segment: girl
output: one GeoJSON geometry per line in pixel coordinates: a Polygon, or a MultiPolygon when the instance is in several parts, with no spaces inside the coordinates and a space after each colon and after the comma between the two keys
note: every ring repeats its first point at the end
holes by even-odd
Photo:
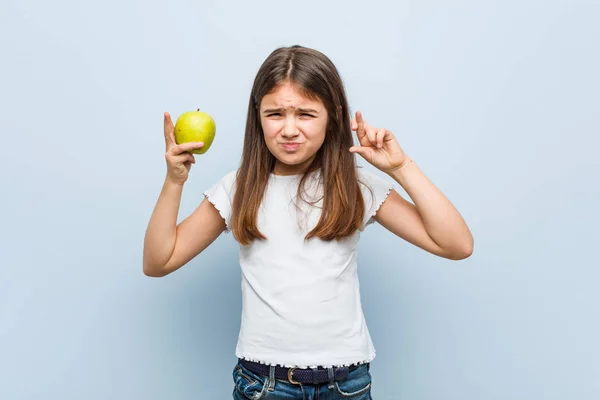
{"type": "Polygon", "coordinates": [[[206,248],[223,232],[231,232],[240,245],[240,262],[242,274],[242,316],[236,352],[238,359],[233,371],[233,399],[371,399],[370,363],[376,355],[362,310],[357,273],[357,247],[360,233],[374,220],[399,237],[435,255],[454,260],[466,258],[472,253],[473,238],[463,219],[447,198],[432,184],[400,146],[392,132],[367,124],[358,111],[352,121],[343,85],[336,68],[326,56],[315,50],[295,46],[275,50],[265,61],[257,73],[250,97],[241,165],[204,192],[204,200],[193,213],[177,226],[176,221],[184,183],[195,160],[190,151],[202,147],[202,143],[175,144],[172,120],[167,112],[164,117],[167,175],[145,235],[143,270],[147,276],[162,277],[182,267],[206,248]],[[388,182],[356,167],[355,152],[404,188],[415,204],[401,197],[388,182]],[[354,146],[352,130],[356,132],[359,144],[354,146]]]}

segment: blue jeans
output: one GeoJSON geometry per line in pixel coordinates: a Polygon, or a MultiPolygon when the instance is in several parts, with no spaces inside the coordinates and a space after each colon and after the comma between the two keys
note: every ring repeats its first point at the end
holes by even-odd
{"type": "Polygon", "coordinates": [[[336,381],[319,384],[296,384],[276,379],[271,380],[269,376],[261,376],[250,371],[238,362],[232,373],[235,386],[233,392],[233,400],[257,400],[261,399],[282,400],[372,400],[371,393],[371,384],[370,364],[363,364],[350,372],[347,378],[341,381],[336,381]]]}

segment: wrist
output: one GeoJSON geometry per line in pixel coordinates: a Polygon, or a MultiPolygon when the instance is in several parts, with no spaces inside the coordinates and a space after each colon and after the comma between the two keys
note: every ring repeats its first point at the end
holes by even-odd
{"type": "Polygon", "coordinates": [[[179,190],[183,188],[185,182],[181,182],[173,179],[167,175],[166,179],[165,177],[164,187],[171,189],[174,189],[179,190]]]}
{"type": "Polygon", "coordinates": [[[405,188],[409,181],[413,171],[413,167],[416,168],[416,165],[413,160],[409,157],[401,164],[401,165],[397,167],[392,171],[387,174],[402,187],[405,188]]]}
{"type": "Polygon", "coordinates": [[[389,175],[393,176],[399,172],[406,168],[406,166],[413,163],[414,161],[408,156],[406,156],[404,161],[398,166],[389,171],[388,172],[389,175]]]}

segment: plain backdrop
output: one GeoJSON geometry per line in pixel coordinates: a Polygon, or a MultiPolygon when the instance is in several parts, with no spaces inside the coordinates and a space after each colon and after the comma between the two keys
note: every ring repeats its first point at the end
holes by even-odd
{"type": "MultiPolygon", "coordinates": [[[[217,136],[208,154],[198,156],[183,193],[180,220],[202,201],[202,191],[239,165],[250,86],[261,63],[276,47],[297,44],[316,48],[330,57],[343,76],[352,110],[361,110],[369,123],[392,130],[404,149],[461,212],[475,236],[475,252],[469,259],[457,262],[438,258],[403,241],[376,224],[363,234],[359,250],[359,273],[364,311],[378,354],[372,365],[373,397],[378,400],[586,400],[600,397],[599,227],[599,139],[600,3],[596,1],[374,1],[231,2],[179,0],[161,1],[43,1],[1,0],[0,15],[0,400],[230,399],[241,307],[238,247],[232,235],[222,235],[212,246],[177,272],[159,280],[142,275],[143,236],[165,176],[163,114],[167,110],[175,117],[200,107],[217,121],[217,136]]],[[[360,164],[388,179],[361,159],[360,164]]]]}

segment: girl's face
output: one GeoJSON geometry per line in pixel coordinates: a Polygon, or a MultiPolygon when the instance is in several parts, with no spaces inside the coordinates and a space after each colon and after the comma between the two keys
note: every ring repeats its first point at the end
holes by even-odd
{"type": "Polygon", "coordinates": [[[310,165],[316,153],[324,142],[327,124],[327,112],[321,100],[313,100],[305,97],[297,91],[292,83],[286,82],[262,98],[260,109],[260,119],[267,147],[276,159],[275,167],[273,172],[277,175],[289,175],[300,174],[310,165]]]}

